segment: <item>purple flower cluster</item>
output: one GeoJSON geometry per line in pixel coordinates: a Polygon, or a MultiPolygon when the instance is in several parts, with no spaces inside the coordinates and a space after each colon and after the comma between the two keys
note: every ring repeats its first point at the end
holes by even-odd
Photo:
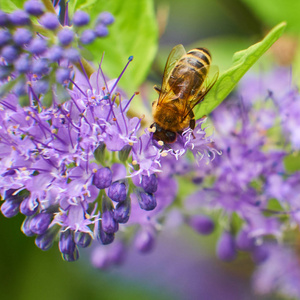
{"type": "MultiPolygon", "coordinates": [[[[214,157],[216,151],[212,145],[212,139],[205,136],[205,131],[201,127],[205,119],[199,120],[193,135],[191,130],[186,130],[172,147],[173,151],[153,139],[153,131],[148,128],[141,132],[141,122],[143,117],[128,117],[127,113],[136,93],[129,100],[117,89],[117,85],[126,68],[133,58],[129,57],[128,62],[118,79],[107,81],[101,67],[89,78],[84,71],[71,74],[72,60],[60,61],[59,55],[63,45],[71,43],[74,36],[69,29],[64,28],[59,31],[58,36],[61,45],[53,45],[44,55],[36,54],[27,61],[30,66],[34,60],[35,70],[41,70],[40,75],[34,76],[27,70],[23,71],[28,88],[25,92],[29,105],[22,108],[19,104],[19,94],[13,89],[1,97],[0,108],[1,127],[0,132],[0,175],[1,184],[0,193],[4,201],[0,209],[5,217],[12,217],[20,212],[26,216],[21,229],[28,236],[35,236],[35,244],[43,250],[49,250],[58,236],[59,248],[63,258],[68,261],[78,260],[79,249],[89,246],[93,240],[98,239],[102,245],[111,244],[120,228],[125,231],[125,224],[138,229],[126,234],[127,240],[123,241],[122,232],[116,244],[125,246],[130,236],[135,235],[134,244],[139,251],[144,252],[150,251],[154,247],[156,234],[161,226],[159,221],[165,209],[171,205],[177,193],[176,182],[173,176],[181,171],[173,169],[179,159],[184,159],[183,155],[190,149],[199,162],[203,157],[214,157]],[[55,80],[65,87],[50,86],[49,78],[55,68],[55,80]],[[53,61],[53,66],[48,64],[50,57],[53,61]],[[50,91],[50,101],[46,92],[50,91]],[[49,105],[45,106],[45,100],[49,105]]],[[[96,246],[96,253],[92,261],[99,266],[120,262],[116,251],[114,258],[107,256],[109,263],[99,262],[103,257],[104,250],[98,251],[96,246]]],[[[109,14],[101,14],[97,23],[107,25],[113,21],[109,14]]],[[[50,22],[47,14],[42,14],[41,22],[44,26],[50,22]]],[[[47,40],[40,39],[48,50],[47,40]]],[[[75,18],[74,25],[79,26],[79,21],[75,18]]]]}
{"type": "Polygon", "coordinates": [[[245,251],[250,254],[255,264],[260,265],[255,277],[255,287],[260,293],[265,293],[277,291],[295,297],[299,297],[299,291],[298,287],[299,275],[294,266],[297,259],[291,255],[286,266],[281,265],[286,259],[280,258],[281,252],[293,252],[279,243],[299,222],[300,211],[298,195],[300,188],[299,180],[300,170],[294,167],[292,173],[288,164],[297,164],[298,155],[292,151],[298,149],[297,141],[299,116],[300,111],[298,90],[290,82],[290,71],[282,68],[261,76],[251,75],[243,80],[237,93],[233,95],[211,114],[215,130],[214,140],[217,147],[224,154],[215,160],[203,170],[196,169],[194,183],[198,184],[198,191],[190,195],[185,203],[186,215],[186,223],[201,234],[211,233],[214,222],[205,215],[214,215],[215,221],[219,223],[222,229],[216,248],[216,256],[224,261],[233,261],[237,256],[239,251],[245,251]],[[198,212],[197,218],[194,212],[198,212]]]}
{"type": "MultiPolygon", "coordinates": [[[[40,95],[46,95],[40,99],[42,104],[46,106],[50,106],[52,99],[52,91],[61,88],[56,85],[66,85],[72,77],[72,64],[76,63],[81,65],[81,59],[78,48],[91,43],[97,38],[106,36],[108,32],[107,26],[113,23],[114,19],[110,13],[106,12],[100,14],[93,30],[85,28],[90,22],[88,14],[82,11],[78,11],[74,14],[73,27],[63,26],[60,23],[57,15],[49,12],[45,12],[45,8],[42,2],[35,0],[30,0],[24,3],[24,10],[17,10],[8,15],[1,11],[0,36],[0,54],[1,58],[0,69],[0,81],[7,84],[1,88],[1,96],[12,90],[19,96],[19,101],[21,105],[29,105],[27,94],[31,92],[35,94],[35,98],[38,99],[40,95]],[[101,25],[103,27],[101,35],[97,29],[101,25]],[[34,89],[29,83],[34,81],[34,89]],[[34,19],[40,24],[37,28],[34,19]],[[39,34],[42,30],[43,35],[39,34]]],[[[67,25],[68,20],[65,18],[67,25]]]]}

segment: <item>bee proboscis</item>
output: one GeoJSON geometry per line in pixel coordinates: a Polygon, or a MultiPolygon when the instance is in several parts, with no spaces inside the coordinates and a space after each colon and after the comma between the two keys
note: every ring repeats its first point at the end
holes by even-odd
{"type": "Polygon", "coordinates": [[[211,56],[208,50],[204,48],[196,48],[186,52],[184,48],[181,44],[173,48],[168,57],[163,76],[161,88],[154,87],[159,94],[159,98],[152,103],[152,111],[154,122],[150,127],[155,129],[153,136],[156,140],[160,140],[166,143],[174,143],[177,138],[177,134],[181,134],[188,127],[195,129],[195,118],[193,110],[195,106],[201,102],[217,80],[218,76],[217,71],[209,82],[208,75],[211,64],[211,56]]]}

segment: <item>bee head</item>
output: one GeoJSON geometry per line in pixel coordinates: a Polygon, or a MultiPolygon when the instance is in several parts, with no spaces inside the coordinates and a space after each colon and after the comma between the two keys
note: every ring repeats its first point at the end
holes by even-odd
{"type": "Polygon", "coordinates": [[[156,129],[154,133],[153,134],[153,138],[158,141],[160,140],[164,142],[166,144],[174,143],[175,142],[177,138],[177,134],[175,132],[163,129],[163,128],[156,123],[155,122],[149,127],[152,128],[154,127],[156,129]]]}

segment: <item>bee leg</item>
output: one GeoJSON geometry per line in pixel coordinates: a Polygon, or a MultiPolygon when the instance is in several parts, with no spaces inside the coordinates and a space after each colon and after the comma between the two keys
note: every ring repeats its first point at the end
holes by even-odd
{"type": "MultiPolygon", "coordinates": [[[[190,122],[189,127],[190,125],[190,127],[193,131],[195,128],[196,122],[195,124],[195,119],[191,119],[190,122]]],[[[196,138],[193,132],[192,133],[194,140],[196,138]]]]}
{"type": "Polygon", "coordinates": [[[195,125],[195,119],[191,119],[190,122],[190,124],[189,125],[192,130],[196,129],[195,128],[196,123],[195,125]]]}
{"type": "Polygon", "coordinates": [[[155,91],[159,94],[161,93],[161,88],[160,88],[155,85],[154,87],[153,87],[155,91]]]}

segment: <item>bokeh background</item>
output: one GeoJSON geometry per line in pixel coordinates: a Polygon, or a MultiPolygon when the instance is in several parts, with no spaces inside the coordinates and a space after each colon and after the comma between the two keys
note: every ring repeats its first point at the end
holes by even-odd
{"type": "MultiPolygon", "coordinates": [[[[59,300],[94,299],[146,299],[166,300],[171,299],[225,299],[250,300],[285,299],[275,295],[263,296],[254,294],[251,287],[251,273],[253,268],[250,258],[240,255],[235,262],[229,264],[218,261],[214,253],[217,233],[209,237],[201,237],[185,227],[169,227],[159,236],[156,247],[152,253],[144,255],[137,253],[136,249],[131,249],[125,263],[121,266],[106,270],[95,270],[90,263],[89,250],[81,252],[81,260],[72,263],[64,262],[56,246],[44,253],[34,245],[34,239],[25,237],[19,229],[24,218],[20,216],[11,219],[7,219],[0,215],[0,234],[1,238],[0,255],[0,299],[55,299],[59,300]]],[[[210,49],[214,62],[222,71],[230,65],[233,53],[248,47],[259,40],[274,26],[285,19],[289,23],[286,35],[279,40],[266,55],[262,57],[253,69],[266,68],[271,64],[293,65],[294,77],[297,81],[298,60],[297,41],[300,30],[298,16],[300,9],[299,1],[295,0],[175,0],[163,1],[155,0],[155,7],[161,33],[159,50],[148,79],[151,84],[160,82],[165,61],[170,49],[175,45],[181,43],[188,49],[199,45],[210,49]]],[[[130,9],[130,0],[123,0],[128,3],[127,9],[130,9]]]]}

